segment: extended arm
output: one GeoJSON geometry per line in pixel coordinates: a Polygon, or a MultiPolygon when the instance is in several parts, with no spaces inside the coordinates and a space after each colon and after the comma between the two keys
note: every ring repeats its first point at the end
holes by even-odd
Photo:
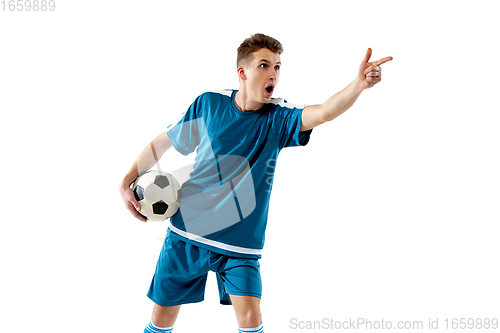
{"type": "Polygon", "coordinates": [[[172,144],[165,131],[157,137],[147,146],[143,150],[139,155],[129,171],[125,176],[119,186],[119,191],[127,209],[131,212],[133,216],[146,223],[146,219],[138,213],[141,207],[136,200],[132,191],[130,188],[131,183],[140,175],[146,172],[154,166],[165,152],[172,146],[172,144]]]}
{"type": "Polygon", "coordinates": [[[369,62],[373,50],[369,48],[358,70],[358,75],[354,81],[341,91],[329,98],[325,103],[316,105],[307,106],[302,113],[302,120],[301,131],[309,130],[323,123],[334,119],[349,109],[355,102],[364,90],[372,87],[376,84],[381,81],[381,70],[380,65],[393,59],[392,57],[387,57],[374,62],[369,62]]]}

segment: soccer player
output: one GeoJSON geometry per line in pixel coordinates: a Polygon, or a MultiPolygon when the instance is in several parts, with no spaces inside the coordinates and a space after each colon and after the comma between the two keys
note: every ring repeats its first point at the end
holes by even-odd
{"type": "Polygon", "coordinates": [[[172,146],[184,156],[196,151],[196,159],[188,180],[183,183],[179,210],[171,219],[148,295],[155,303],[151,320],[144,332],[171,332],[181,305],[203,301],[208,270],[216,272],[221,304],[233,304],[240,332],[264,332],[259,304],[262,290],[259,262],[263,246],[272,182],[268,180],[273,175],[278,154],[285,147],[302,146],[308,143],[313,128],[334,119],[351,107],[364,90],[372,87],[381,81],[381,65],[393,58],[388,57],[369,63],[372,51],[368,49],[355,78],[349,85],[322,104],[308,106],[303,108],[289,104],[284,100],[271,97],[280,77],[282,46],[277,40],[262,34],[255,34],[244,41],[237,50],[237,74],[239,78],[239,89],[205,93],[199,96],[177,122],[172,124],[142,151],[120,185],[120,193],[127,209],[138,219],[146,223],[130,186],[135,179],[155,165],[159,158],[172,146]]]}

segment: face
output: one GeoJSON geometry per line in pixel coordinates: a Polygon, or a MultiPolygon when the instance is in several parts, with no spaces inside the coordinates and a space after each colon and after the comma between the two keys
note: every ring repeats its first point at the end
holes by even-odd
{"type": "Polygon", "coordinates": [[[257,103],[269,103],[279,80],[281,63],[279,54],[274,53],[268,49],[263,48],[253,53],[253,59],[251,63],[237,69],[241,80],[245,81],[245,87],[248,97],[257,103]]]}

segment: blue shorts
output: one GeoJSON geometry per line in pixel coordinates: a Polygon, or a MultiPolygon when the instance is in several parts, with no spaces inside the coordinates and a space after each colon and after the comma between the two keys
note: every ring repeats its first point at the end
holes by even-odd
{"type": "Polygon", "coordinates": [[[164,242],[149,291],[148,296],[152,301],[161,306],[172,306],[203,301],[208,271],[214,271],[216,274],[221,304],[231,304],[229,295],[241,295],[261,298],[262,290],[262,285],[260,273],[260,265],[257,259],[248,259],[231,257],[210,251],[185,242],[172,236],[169,228],[164,242]]]}

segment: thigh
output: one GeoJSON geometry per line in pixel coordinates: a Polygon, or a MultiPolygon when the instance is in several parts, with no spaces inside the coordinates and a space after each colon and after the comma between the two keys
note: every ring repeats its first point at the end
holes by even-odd
{"type": "Polygon", "coordinates": [[[172,238],[168,233],[160,254],[153,279],[147,296],[157,304],[163,307],[167,307],[190,303],[201,302],[204,298],[205,287],[207,278],[209,257],[205,251],[197,247],[174,238],[172,238]]]}
{"type": "Polygon", "coordinates": [[[251,296],[260,299],[262,294],[262,284],[260,272],[260,265],[257,259],[245,259],[229,257],[226,262],[222,265],[221,270],[217,272],[224,288],[225,293],[232,295],[245,296],[251,296]]]}

